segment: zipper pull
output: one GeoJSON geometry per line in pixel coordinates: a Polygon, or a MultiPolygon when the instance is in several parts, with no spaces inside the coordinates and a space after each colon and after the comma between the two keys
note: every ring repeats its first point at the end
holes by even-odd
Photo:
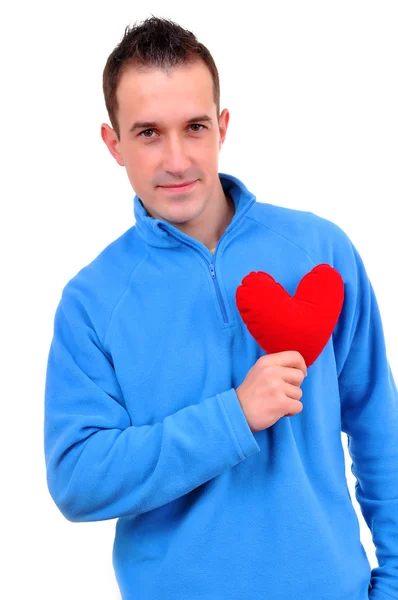
{"type": "Polygon", "coordinates": [[[212,277],[215,278],[215,271],[214,266],[215,265],[211,264],[209,266],[212,277]]]}

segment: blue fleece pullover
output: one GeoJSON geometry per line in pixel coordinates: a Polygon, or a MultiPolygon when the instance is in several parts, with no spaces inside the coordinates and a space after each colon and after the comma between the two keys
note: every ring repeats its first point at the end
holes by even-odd
{"type": "Polygon", "coordinates": [[[136,194],[133,202],[136,222],[66,283],[56,310],[46,378],[44,437],[48,487],[53,500],[67,519],[74,522],[117,519],[112,561],[123,600],[396,600],[398,596],[398,394],[387,356],[379,308],[360,255],[344,231],[333,222],[312,213],[259,202],[238,178],[219,172],[220,182],[235,204],[235,215],[219,240],[214,254],[203,244],[165,221],[150,217],[136,194]],[[264,351],[249,333],[236,307],[235,292],[245,274],[261,270],[271,274],[292,296],[301,278],[320,262],[336,267],[345,282],[344,305],[333,334],[301,385],[303,410],[293,417],[283,417],[265,430],[252,433],[235,390],[264,351]],[[360,538],[360,527],[347,484],[341,432],[346,432],[356,482],[355,494],[373,537],[379,565],[372,571],[360,538]]]}

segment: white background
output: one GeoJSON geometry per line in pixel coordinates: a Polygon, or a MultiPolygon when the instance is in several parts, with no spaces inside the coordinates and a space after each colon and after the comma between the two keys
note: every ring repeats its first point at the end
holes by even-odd
{"type": "MultiPolygon", "coordinates": [[[[109,122],[102,94],[102,71],[109,54],[120,40],[127,25],[153,15],[171,18],[190,30],[209,48],[218,67],[221,84],[221,109],[229,108],[231,116],[227,137],[220,154],[219,171],[237,175],[262,202],[312,211],[333,221],[347,232],[362,256],[379,302],[391,367],[398,380],[397,269],[397,231],[395,218],[398,196],[397,164],[398,154],[398,9],[396,1],[303,1],[245,2],[233,9],[231,2],[88,2],[72,0],[65,2],[16,2],[1,10],[1,203],[2,349],[1,508],[2,522],[1,544],[3,558],[0,597],[9,599],[36,598],[43,600],[120,599],[111,562],[115,522],[71,523],[62,516],[47,491],[43,447],[43,406],[46,362],[52,334],[54,312],[64,284],[108,244],[134,224],[133,192],[124,168],[117,165],[100,137],[101,122],[109,122]]],[[[354,480],[346,447],[346,435],[342,434],[347,463],[347,478],[361,528],[361,537],[372,567],[376,565],[374,547],[354,496],[354,480]]]]}

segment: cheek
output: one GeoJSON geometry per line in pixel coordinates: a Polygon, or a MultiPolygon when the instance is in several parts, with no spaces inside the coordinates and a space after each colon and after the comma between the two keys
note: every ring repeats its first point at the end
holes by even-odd
{"type": "Polygon", "coordinates": [[[128,169],[132,176],[137,179],[141,179],[145,178],[146,174],[150,172],[152,163],[151,158],[147,153],[134,151],[134,153],[130,152],[127,158],[128,162],[128,169]]]}

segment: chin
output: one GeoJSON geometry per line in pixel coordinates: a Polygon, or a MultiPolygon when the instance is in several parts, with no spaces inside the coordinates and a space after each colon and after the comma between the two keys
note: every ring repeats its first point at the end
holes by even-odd
{"type": "Polygon", "coordinates": [[[172,207],[168,212],[168,217],[165,213],[165,218],[170,222],[178,224],[186,224],[192,222],[199,219],[205,207],[199,203],[195,205],[192,204],[188,205],[181,201],[181,205],[172,207]]]}

